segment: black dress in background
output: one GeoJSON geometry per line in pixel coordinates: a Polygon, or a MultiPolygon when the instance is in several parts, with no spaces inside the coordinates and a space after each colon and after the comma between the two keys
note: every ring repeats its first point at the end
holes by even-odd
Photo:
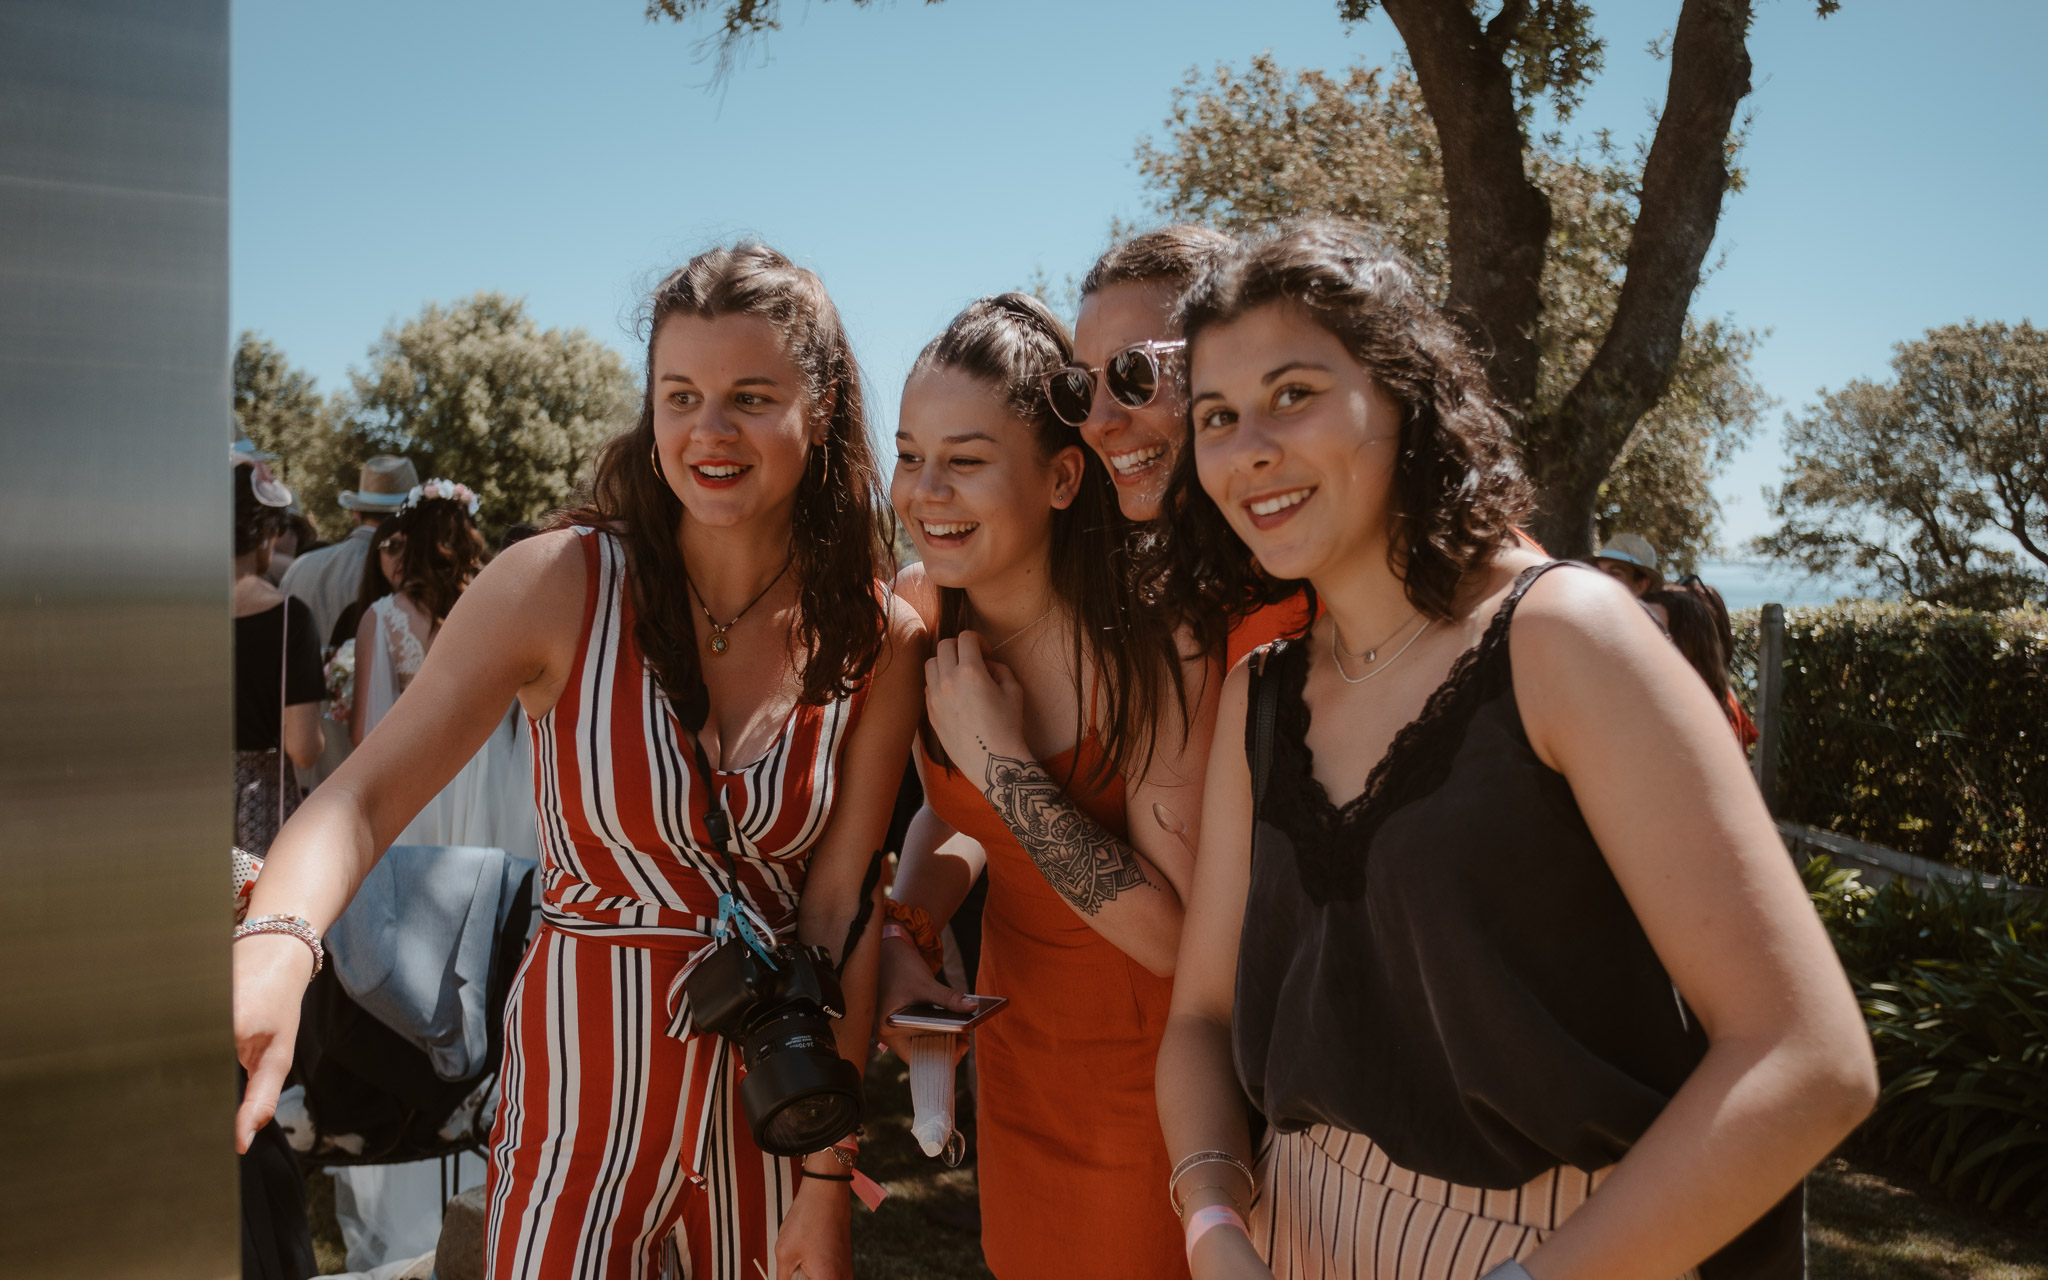
{"type": "Polygon", "coordinates": [[[235,845],[261,858],[284,821],[296,808],[301,798],[295,775],[281,752],[282,706],[319,702],[325,695],[320,642],[309,607],[294,597],[268,611],[234,619],[235,811],[235,845]]]}

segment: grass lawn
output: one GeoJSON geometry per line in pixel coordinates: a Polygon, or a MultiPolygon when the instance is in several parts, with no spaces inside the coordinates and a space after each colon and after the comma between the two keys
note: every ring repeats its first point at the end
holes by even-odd
{"type": "MultiPolygon", "coordinates": [[[[2030,1224],[1947,1199],[1913,1175],[1853,1147],[1823,1164],[1809,1182],[1809,1259],[1811,1280],[2048,1280],[2048,1222],[2030,1224]]],[[[855,1206],[853,1221],[854,1273],[863,1280],[989,1280],[971,1224],[976,1208],[971,1167],[951,1170],[921,1154],[908,1132],[910,1110],[906,1070],[899,1059],[886,1054],[875,1059],[869,1078],[869,1117],[862,1167],[892,1190],[878,1213],[855,1206]]],[[[326,1272],[342,1271],[338,1233],[333,1226],[331,1180],[315,1172],[309,1179],[316,1250],[326,1272]]]]}

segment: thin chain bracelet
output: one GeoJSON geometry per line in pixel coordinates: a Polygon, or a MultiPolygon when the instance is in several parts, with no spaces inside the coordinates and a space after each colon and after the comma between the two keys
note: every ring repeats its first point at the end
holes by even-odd
{"type": "Polygon", "coordinates": [[[1168,1186],[1169,1202],[1178,1217],[1182,1215],[1182,1199],[1175,1193],[1179,1182],[1193,1169],[1205,1163],[1225,1163],[1235,1169],[1245,1180],[1249,1189],[1256,1191],[1257,1182],[1252,1170],[1245,1162],[1231,1153],[1222,1150],[1210,1149],[1192,1153],[1178,1162],[1170,1176],[1168,1186]]]}
{"type": "Polygon", "coordinates": [[[324,967],[324,948],[318,933],[310,922],[302,917],[270,914],[251,918],[234,929],[233,941],[238,942],[248,937],[260,934],[285,934],[296,938],[309,948],[313,956],[315,977],[324,967]]]}

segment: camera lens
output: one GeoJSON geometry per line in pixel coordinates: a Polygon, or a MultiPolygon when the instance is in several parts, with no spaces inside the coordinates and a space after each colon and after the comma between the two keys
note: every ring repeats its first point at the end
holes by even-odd
{"type": "Polygon", "coordinates": [[[860,1072],[840,1055],[828,1019],[813,1006],[791,1003],[749,1032],[742,1052],[748,1071],[741,1084],[741,1100],[758,1147],[772,1155],[800,1155],[824,1149],[854,1131],[859,1124],[862,1101],[860,1072]]]}

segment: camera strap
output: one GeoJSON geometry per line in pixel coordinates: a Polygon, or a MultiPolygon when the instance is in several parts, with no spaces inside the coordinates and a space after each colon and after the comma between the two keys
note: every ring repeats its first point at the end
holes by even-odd
{"type": "Polygon", "coordinates": [[[737,864],[730,847],[732,836],[729,814],[724,806],[722,792],[701,741],[701,731],[708,718],[708,689],[699,677],[693,698],[678,708],[680,720],[685,730],[703,783],[710,793],[703,819],[707,835],[724,863],[728,883],[719,898],[719,915],[714,927],[714,939],[738,936],[771,970],[778,967],[764,935],[771,938],[773,931],[750,903],[741,895],[737,864]]]}

